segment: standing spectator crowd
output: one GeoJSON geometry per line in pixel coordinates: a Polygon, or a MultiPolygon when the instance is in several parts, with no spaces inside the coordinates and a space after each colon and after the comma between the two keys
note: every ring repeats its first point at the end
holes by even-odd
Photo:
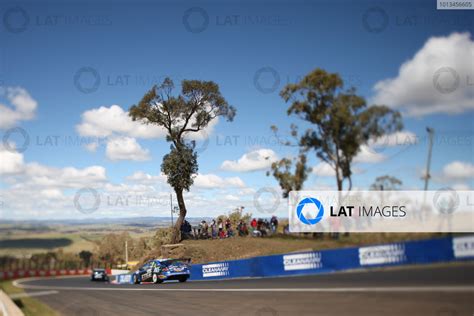
{"type": "Polygon", "coordinates": [[[219,217],[213,220],[209,223],[203,219],[198,225],[193,226],[186,220],[182,223],[181,230],[182,239],[219,239],[230,238],[236,236],[244,237],[248,236],[257,237],[263,237],[272,235],[277,233],[278,225],[278,220],[276,216],[272,216],[270,220],[259,218],[252,218],[249,223],[241,219],[234,228],[230,218],[219,217]]]}

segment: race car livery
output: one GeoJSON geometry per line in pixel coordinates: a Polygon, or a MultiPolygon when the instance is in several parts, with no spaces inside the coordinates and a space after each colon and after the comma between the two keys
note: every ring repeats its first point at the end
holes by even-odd
{"type": "Polygon", "coordinates": [[[132,274],[133,283],[138,284],[142,282],[146,282],[161,283],[167,280],[177,280],[180,282],[185,282],[190,276],[189,259],[155,259],[147,262],[141,267],[132,274]]]}
{"type": "Polygon", "coordinates": [[[91,281],[109,281],[109,278],[105,269],[96,268],[92,270],[92,272],[90,278],[91,281]]]}

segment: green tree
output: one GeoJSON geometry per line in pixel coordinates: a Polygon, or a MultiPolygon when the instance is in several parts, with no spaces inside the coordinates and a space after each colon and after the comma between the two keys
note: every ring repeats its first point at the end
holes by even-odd
{"type": "MultiPolygon", "coordinates": [[[[277,180],[283,192],[283,198],[288,198],[289,192],[293,190],[297,191],[302,189],[304,181],[307,179],[308,173],[312,170],[306,166],[306,156],[304,153],[300,153],[300,155],[296,158],[291,159],[287,158],[284,158],[279,161],[272,163],[271,167],[273,175],[277,180]],[[296,166],[292,171],[293,164],[296,166]]],[[[271,173],[267,172],[267,176],[271,173]]]]}
{"type": "Polygon", "coordinates": [[[164,156],[161,169],[167,177],[167,181],[174,189],[177,199],[180,213],[175,225],[171,243],[177,243],[180,238],[180,228],[186,216],[187,212],[183,194],[184,189],[188,192],[193,183],[194,178],[198,171],[197,154],[195,150],[195,142],[189,141],[189,135],[200,131],[207,127],[210,122],[220,116],[232,121],[236,112],[234,107],[230,106],[221,94],[218,85],[211,81],[185,80],[181,82],[181,94],[173,95],[174,85],[172,79],[166,78],[161,85],[152,87],[152,89],[146,93],[138,104],[131,107],[129,113],[133,120],[138,120],[145,124],[155,124],[165,129],[167,134],[166,140],[171,143],[170,153],[164,156]]]}
{"type": "Polygon", "coordinates": [[[80,260],[81,259],[86,267],[87,267],[91,264],[90,263],[93,253],[89,251],[84,250],[79,253],[80,260]]]}
{"type": "MultiPolygon", "coordinates": [[[[286,114],[295,116],[308,123],[308,127],[300,136],[297,125],[291,125],[292,134],[298,140],[297,144],[300,150],[300,155],[304,155],[313,150],[318,158],[332,167],[335,171],[338,190],[342,190],[344,181],[348,181],[348,190],[352,189],[352,172],[351,167],[354,158],[360,150],[361,146],[368,143],[368,141],[402,129],[401,113],[382,105],[374,105],[368,106],[364,98],[356,94],[355,88],[343,89],[343,81],[337,73],[329,73],[319,68],[306,75],[299,83],[289,84],[279,93],[286,103],[291,103],[286,114]]],[[[291,166],[288,161],[283,160],[272,166],[274,175],[279,182],[284,183],[291,166]]],[[[289,178],[299,188],[306,177],[296,175],[299,169],[301,174],[301,164],[304,159],[299,159],[300,169],[296,168],[296,173],[289,178]]]]}
{"type": "Polygon", "coordinates": [[[380,176],[376,178],[374,182],[371,186],[371,190],[388,190],[386,191],[395,190],[399,190],[402,185],[402,181],[395,177],[387,175],[383,175],[385,176],[380,176]]]}

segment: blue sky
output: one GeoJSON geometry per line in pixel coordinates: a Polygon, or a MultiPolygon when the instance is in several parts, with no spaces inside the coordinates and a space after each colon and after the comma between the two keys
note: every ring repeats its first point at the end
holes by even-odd
{"type": "MultiPolygon", "coordinates": [[[[134,123],[125,122],[127,110],[155,83],[168,76],[178,82],[183,79],[212,80],[219,84],[223,96],[237,108],[237,116],[232,124],[221,120],[208,131],[207,141],[198,140],[199,144],[208,143],[199,157],[200,179],[188,195],[190,215],[218,215],[241,205],[251,212],[257,213],[254,202],[256,192],[263,187],[278,190],[277,181],[264,175],[268,168],[262,157],[283,158],[296,152],[278,144],[269,127],[275,123],[285,135],[291,122],[302,123],[286,115],[287,106],[277,93],[286,83],[295,82],[317,67],[337,73],[371,102],[384,103],[403,112],[405,128],[403,133],[380,143],[391,146],[367,146],[355,165],[354,186],[362,189],[368,187],[377,176],[388,174],[400,177],[406,189],[423,188],[421,178],[427,155],[426,125],[436,130],[433,152],[431,189],[452,186],[458,189],[471,189],[473,185],[474,79],[472,25],[473,11],[437,11],[435,1],[376,2],[372,1],[309,1],[185,2],[172,3],[147,1],[41,2],[10,2],[2,3],[1,12],[0,80],[2,87],[0,129],[3,138],[16,145],[9,145],[0,152],[3,166],[0,172],[1,213],[4,218],[51,218],[166,215],[168,206],[164,200],[150,208],[142,205],[126,205],[116,202],[133,196],[151,194],[165,198],[169,189],[159,173],[162,157],[170,148],[161,135],[145,132],[138,136],[134,123]],[[91,186],[103,195],[101,206],[91,214],[78,213],[73,200],[76,191],[91,186]],[[18,127],[26,131],[31,141],[24,152],[11,150],[12,146],[21,147],[24,137],[10,129],[18,127]],[[80,139],[90,145],[88,149],[71,141],[80,139]],[[106,199],[116,201],[105,206],[106,199]],[[94,88],[97,77],[101,82],[94,88]],[[99,146],[92,145],[98,138],[99,146]]],[[[313,157],[309,162],[315,169],[305,185],[307,189],[335,188],[335,180],[328,169],[313,157]]],[[[284,202],[275,213],[284,215],[284,202]]]]}

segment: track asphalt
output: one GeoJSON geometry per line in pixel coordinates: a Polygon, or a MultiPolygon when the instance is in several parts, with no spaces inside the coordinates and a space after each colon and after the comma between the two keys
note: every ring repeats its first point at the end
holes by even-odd
{"type": "Polygon", "coordinates": [[[255,315],[259,316],[308,315],[414,315],[451,316],[474,315],[474,263],[465,263],[442,266],[416,266],[399,268],[356,271],[319,275],[278,278],[246,279],[218,281],[199,281],[180,283],[125,285],[91,282],[88,277],[67,277],[47,279],[25,279],[17,281],[16,285],[24,288],[27,293],[47,304],[63,315],[255,315]]]}

